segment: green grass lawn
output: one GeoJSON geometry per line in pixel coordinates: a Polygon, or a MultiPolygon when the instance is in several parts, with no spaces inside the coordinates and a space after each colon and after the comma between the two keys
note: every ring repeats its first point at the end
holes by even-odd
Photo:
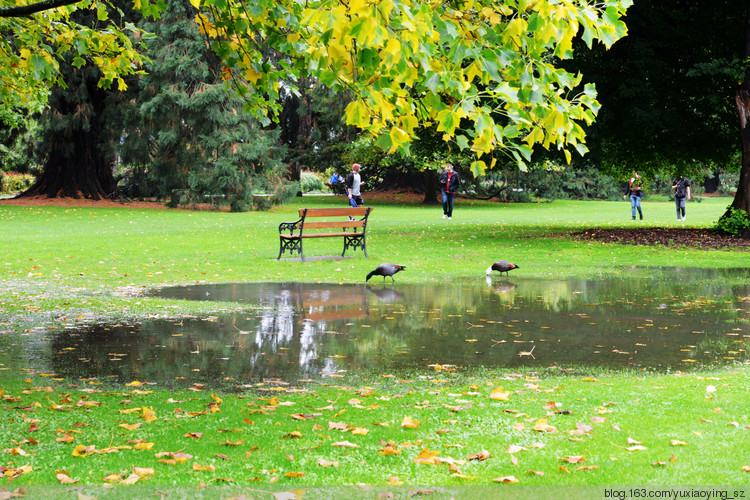
{"type": "MultiPolygon", "coordinates": [[[[510,373],[489,370],[400,374],[352,374],[340,380],[280,387],[265,384],[222,393],[151,386],[109,386],[102,381],[57,380],[54,374],[3,370],[0,384],[3,400],[3,470],[8,491],[20,486],[58,485],[70,478],[73,487],[135,482],[148,486],[211,486],[225,498],[249,491],[258,498],[273,498],[271,491],[294,492],[308,487],[365,484],[406,495],[417,485],[452,488],[474,497],[471,487],[507,488],[548,485],[746,485],[750,482],[748,442],[750,435],[750,373],[745,365],[709,371],[666,374],[558,371],[510,373]]],[[[268,212],[239,214],[119,208],[0,207],[0,335],[43,336],[64,325],[218,312],[242,308],[241,304],[192,302],[141,296],[141,292],[160,285],[260,281],[359,283],[381,261],[407,265],[398,282],[427,282],[484,277],[484,271],[494,260],[505,259],[520,265],[514,276],[528,278],[618,275],[631,266],[728,268],[750,267],[750,252],[627,246],[574,240],[562,233],[596,227],[711,226],[724,211],[730,200],[713,198],[687,204],[688,223],[677,223],[672,202],[644,201],[645,221],[631,222],[629,203],[569,201],[532,204],[503,204],[458,200],[452,221],[441,220],[441,207],[377,203],[368,224],[368,259],[356,251],[346,260],[313,258],[340,254],[341,241],[315,240],[306,243],[307,262],[278,260],[278,223],[295,219],[297,207],[343,204],[342,198],[308,197],[268,212]]],[[[353,487],[345,496],[377,497],[377,493],[353,487]]],[[[97,489],[102,498],[114,492],[97,489]]]]}

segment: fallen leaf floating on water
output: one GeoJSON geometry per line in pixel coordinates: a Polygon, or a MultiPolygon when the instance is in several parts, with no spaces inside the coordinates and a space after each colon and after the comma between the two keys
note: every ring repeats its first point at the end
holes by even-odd
{"type": "Polygon", "coordinates": [[[299,500],[303,498],[304,488],[299,490],[295,490],[284,492],[271,492],[275,500],[299,500]]]}

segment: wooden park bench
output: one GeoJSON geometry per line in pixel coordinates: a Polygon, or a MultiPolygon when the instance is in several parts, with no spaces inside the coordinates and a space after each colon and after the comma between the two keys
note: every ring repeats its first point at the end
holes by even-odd
{"type": "Polygon", "coordinates": [[[298,253],[304,262],[303,241],[309,238],[327,238],[338,237],[343,238],[344,245],[342,255],[350,248],[356,249],[361,248],[367,258],[366,239],[366,233],[367,221],[372,209],[371,207],[345,208],[299,208],[300,219],[294,222],[282,222],[279,226],[280,245],[279,260],[286,250],[291,254],[298,253]]]}

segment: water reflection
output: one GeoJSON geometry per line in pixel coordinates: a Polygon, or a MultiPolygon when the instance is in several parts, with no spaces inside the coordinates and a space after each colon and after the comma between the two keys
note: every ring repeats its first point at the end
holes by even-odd
{"type": "Polygon", "coordinates": [[[123,380],[167,381],[177,379],[198,382],[225,380],[244,381],[275,377],[290,380],[338,376],[341,372],[373,367],[387,373],[405,368],[425,368],[435,365],[502,367],[568,365],[689,369],[699,365],[745,361],[750,340],[750,285],[729,285],[704,271],[660,270],[643,273],[624,273],[621,278],[594,280],[532,280],[496,277],[468,282],[437,284],[381,284],[333,285],[280,283],[212,285],[166,288],[157,293],[161,297],[240,302],[250,305],[248,313],[206,318],[185,318],[179,321],[156,320],[135,324],[104,325],[84,331],[73,330],[57,333],[50,341],[51,349],[36,352],[37,362],[60,375],[72,377],[114,377],[123,380]]]}

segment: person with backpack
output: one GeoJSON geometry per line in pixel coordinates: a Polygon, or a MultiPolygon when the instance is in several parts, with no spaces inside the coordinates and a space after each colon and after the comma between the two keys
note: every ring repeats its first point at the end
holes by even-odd
{"type": "Polygon", "coordinates": [[[676,204],[677,220],[680,221],[684,221],[686,217],[686,200],[691,199],[690,183],[688,179],[684,177],[675,181],[672,187],[672,191],[674,192],[674,199],[676,204]]]}
{"type": "Polygon", "coordinates": [[[628,186],[624,198],[626,199],[630,196],[631,206],[632,220],[636,221],[636,210],[637,210],[641,220],[643,220],[643,215],[641,207],[641,200],[643,192],[642,187],[642,179],[639,174],[635,173],[634,176],[629,179],[628,186]]]}

